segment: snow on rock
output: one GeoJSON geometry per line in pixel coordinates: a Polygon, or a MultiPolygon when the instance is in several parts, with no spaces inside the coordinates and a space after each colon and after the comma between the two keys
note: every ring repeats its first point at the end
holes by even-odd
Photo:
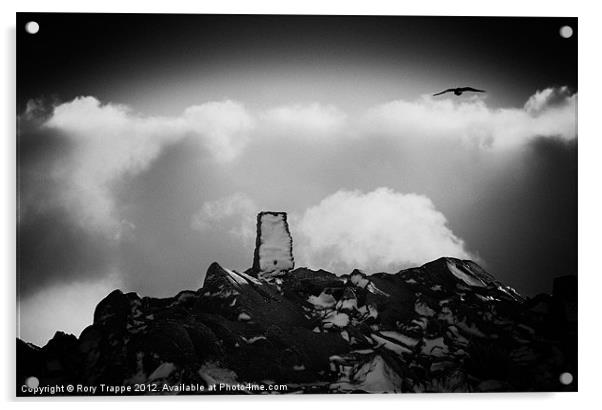
{"type": "Polygon", "coordinates": [[[148,378],[148,381],[158,380],[167,378],[176,368],[174,364],[169,362],[166,362],[159,365],[148,378]]]}
{"type": "Polygon", "coordinates": [[[216,363],[212,362],[206,362],[198,371],[199,376],[209,385],[218,385],[222,383],[229,385],[233,385],[238,384],[237,378],[237,374],[233,371],[229,369],[220,366],[216,363]]]}
{"type": "Polygon", "coordinates": [[[318,308],[330,308],[334,306],[337,302],[335,298],[330,294],[328,294],[322,291],[319,296],[309,295],[308,302],[318,308]]]}
{"type": "Polygon", "coordinates": [[[264,336],[260,335],[261,336],[256,336],[249,338],[245,338],[243,335],[242,338],[246,343],[251,344],[252,344],[260,340],[266,340],[268,339],[264,336]]]}
{"type": "Polygon", "coordinates": [[[230,283],[241,285],[248,285],[249,283],[247,280],[238,273],[232,270],[226,268],[222,268],[229,274],[228,279],[232,282],[230,283]]]}
{"type": "Polygon", "coordinates": [[[244,312],[241,312],[238,316],[238,320],[241,321],[247,321],[251,320],[251,316],[248,314],[244,312]]]}
{"type": "Polygon", "coordinates": [[[349,277],[349,281],[355,286],[361,288],[366,288],[370,292],[376,295],[382,296],[389,297],[390,295],[377,288],[372,281],[369,280],[364,273],[356,269],[351,273],[349,277]]]}
{"type": "Polygon", "coordinates": [[[418,340],[394,331],[381,331],[380,334],[386,337],[394,339],[408,346],[415,346],[418,342],[418,340]]]}
{"type": "Polygon", "coordinates": [[[466,333],[472,336],[478,336],[476,337],[486,338],[486,335],[477,327],[475,323],[471,323],[470,325],[464,320],[462,321],[460,321],[456,322],[456,326],[465,333],[466,333]]]}
{"type": "Polygon", "coordinates": [[[334,311],[325,317],[324,322],[324,327],[328,328],[334,326],[342,328],[349,324],[349,316],[345,313],[341,313],[334,311]]]}
{"type": "Polygon", "coordinates": [[[401,392],[401,386],[402,382],[401,378],[385,361],[380,355],[376,355],[369,361],[350,372],[348,368],[343,367],[347,374],[340,374],[340,381],[331,385],[331,389],[337,391],[364,391],[370,393],[397,393],[401,392]]]}
{"type": "Polygon", "coordinates": [[[358,308],[357,298],[353,290],[346,288],[343,297],[337,304],[336,308],[339,310],[345,310],[352,311],[358,308]]]}
{"type": "Polygon", "coordinates": [[[407,353],[411,353],[412,351],[406,347],[378,335],[372,333],[371,338],[381,346],[398,354],[407,353]]]}
{"type": "Polygon", "coordinates": [[[418,301],[416,301],[415,306],[415,312],[420,315],[430,317],[434,315],[435,311],[429,307],[426,303],[418,301]]]}
{"type": "Polygon", "coordinates": [[[175,303],[181,303],[192,300],[196,299],[197,295],[196,292],[192,291],[182,291],[176,296],[176,300],[175,303]]]}
{"type": "Polygon", "coordinates": [[[248,281],[249,282],[253,283],[256,285],[261,286],[262,284],[260,281],[253,277],[243,272],[239,272],[233,271],[237,274],[248,281]]]}
{"type": "Polygon", "coordinates": [[[450,272],[456,277],[465,283],[470,286],[479,287],[486,287],[486,284],[480,279],[474,276],[467,273],[457,267],[456,264],[451,261],[447,261],[447,266],[450,272]]]}
{"type": "Polygon", "coordinates": [[[365,315],[365,319],[370,318],[376,319],[378,316],[378,311],[377,307],[373,304],[369,304],[363,306],[358,309],[361,314],[365,315]]]}
{"type": "Polygon", "coordinates": [[[256,272],[268,273],[278,271],[287,271],[294,268],[294,261],[292,251],[292,238],[288,226],[286,212],[260,212],[257,217],[257,234],[253,268],[256,272]]]}
{"type": "Polygon", "coordinates": [[[367,363],[359,369],[354,375],[354,379],[360,382],[356,385],[362,390],[373,393],[379,392],[392,392],[396,393],[401,392],[401,378],[385,361],[380,355],[377,355],[371,362],[367,363]]]}
{"type": "Polygon", "coordinates": [[[373,284],[375,283],[370,282],[367,286],[367,290],[373,294],[381,296],[389,297],[390,295],[380,289],[373,284]]]}
{"type": "Polygon", "coordinates": [[[352,284],[356,286],[361,288],[365,288],[370,282],[361,271],[357,270],[354,270],[351,274],[349,278],[352,284]]]}
{"type": "Polygon", "coordinates": [[[449,353],[448,347],[445,343],[443,337],[439,337],[434,339],[424,339],[424,344],[422,348],[422,353],[428,355],[438,357],[444,356],[449,353]]]}
{"type": "MultiPolygon", "coordinates": [[[[215,263],[209,268],[202,288],[196,291],[185,290],[170,298],[141,298],[131,293],[113,292],[96,308],[94,325],[84,329],[80,338],[55,337],[46,348],[31,347],[18,340],[18,350],[27,349],[26,361],[45,364],[44,383],[56,380],[60,368],[77,370],[82,383],[93,384],[103,376],[108,362],[124,364],[110,373],[120,384],[144,383],[155,380],[168,384],[204,382],[208,384],[245,382],[288,384],[288,393],[365,392],[396,392],[406,388],[418,391],[491,390],[487,383],[490,360],[466,361],[483,353],[484,358],[504,359],[508,367],[508,377],[499,375],[507,391],[549,391],[558,386],[558,373],[566,370],[562,335],[546,323],[555,323],[552,309],[553,295],[542,299],[548,307],[540,313],[533,310],[539,301],[524,303],[510,297],[497,281],[473,263],[450,258],[441,258],[423,267],[406,269],[395,274],[379,273],[368,276],[358,270],[341,278],[330,272],[301,268],[294,271],[275,271],[269,275],[250,269],[244,273],[223,268],[215,263]],[[557,338],[552,341],[543,338],[548,334],[557,338]]],[[[72,382],[70,373],[64,373],[60,382],[72,382]]],[[[267,215],[264,224],[275,215],[267,215]]]]}

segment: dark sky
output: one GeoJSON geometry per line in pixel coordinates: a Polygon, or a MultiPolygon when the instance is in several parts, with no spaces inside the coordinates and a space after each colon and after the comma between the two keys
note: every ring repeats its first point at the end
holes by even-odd
{"type": "MultiPolygon", "coordinates": [[[[40,23],[40,35],[34,37],[18,29],[19,109],[29,99],[43,95],[68,100],[80,95],[94,95],[104,101],[128,99],[127,103],[135,106],[150,95],[171,88],[174,96],[191,82],[200,81],[205,76],[213,80],[226,80],[214,74],[232,75],[240,71],[253,75],[274,70],[312,72],[318,69],[323,76],[342,76],[360,73],[367,69],[381,76],[398,77],[399,86],[369,97],[394,100],[414,80],[414,74],[428,79],[429,88],[411,87],[415,96],[436,89],[466,82],[496,90],[489,103],[502,106],[523,103],[535,90],[558,85],[577,87],[577,18],[508,18],[359,16],[145,15],[61,14],[19,13],[17,26],[22,28],[27,21],[34,20],[40,23]],[[569,24],[576,30],[569,41],[557,35],[560,27],[569,24]],[[152,81],[159,78],[166,83],[158,84],[152,81]]],[[[251,86],[242,90],[222,90],[204,84],[198,88],[205,98],[241,97],[256,90],[251,86]]],[[[381,81],[374,75],[370,78],[357,78],[356,86],[381,81]]],[[[186,106],[190,97],[185,95],[177,104],[186,106]]]]}
{"type": "Polygon", "coordinates": [[[42,14],[17,14],[17,70],[19,214],[18,238],[19,286],[22,336],[41,343],[57,325],[76,333],[88,322],[97,300],[116,286],[149,295],[168,296],[184,288],[197,288],[211,261],[238,269],[251,266],[255,212],[264,209],[289,211],[297,263],[344,272],[352,268],[394,271],[445,255],[475,258],[498,278],[528,295],[551,290],[553,277],[577,273],[577,20],[573,18],[489,18],[439,17],[42,14]],[[487,90],[486,95],[429,97],[434,92],[454,86],[472,86],[487,90]],[[40,33],[32,35],[22,30],[27,20],[40,23],[40,33]],[[569,40],[558,35],[563,25],[570,25],[575,33],[569,40]],[[52,322],[39,314],[41,307],[55,318],[52,322]],[[81,315],[73,316],[75,302],[81,315]]]}

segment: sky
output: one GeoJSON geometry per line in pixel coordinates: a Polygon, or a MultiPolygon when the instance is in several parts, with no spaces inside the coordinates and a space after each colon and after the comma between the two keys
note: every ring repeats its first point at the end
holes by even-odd
{"type": "Polygon", "coordinates": [[[18,269],[19,337],[43,346],[57,329],[79,334],[91,321],[96,303],[115,288],[161,297],[201,286],[206,269],[214,261],[235,270],[252,266],[256,215],[260,210],[288,211],[296,265],[327,269],[342,275],[358,267],[366,272],[394,272],[444,256],[474,259],[500,280],[528,296],[551,291],[554,276],[577,273],[577,23],[575,18],[473,18],[429,17],[19,14],[17,24],[18,269]],[[457,86],[470,86],[488,91],[481,94],[431,96],[438,91],[457,86]],[[35,36],[21,29],[31,19],[41,24],[35,36]],[[567,39],[558,34],[561,26],[571,25],[575,35],[567,39]]]}

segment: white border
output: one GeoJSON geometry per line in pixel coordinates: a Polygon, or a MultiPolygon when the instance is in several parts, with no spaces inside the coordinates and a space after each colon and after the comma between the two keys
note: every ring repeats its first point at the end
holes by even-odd
{"type": "MultiPolygon", "coordinates": [[[[399,2],[389,2],[376,0],[344,1],[307,0],[290,2],[257,0],[241,1],[224,0],[211,2],[169,0],[162,2],[127,2],[123,0],[104,0],[100,2],[84,2],[72,0],[34,1],[4,1],[0,4],[3,39],[3,51],[0,65],[2,84],[0,122],[5,128],[2,140],[2,168],[1,188],[2,200],[0,248],[3,263],[5,331],[0,339],[4,358],[0,381],[1,397],[11,406],[16,404],[14,400],[15,266],[15,198],[15,11],[192,13],[343,14],[465,15],[540,16],[579,16],[579,164],[579,306],[580,310],[579,349],[579,393],[561,394],[400,395],[378,396],[242,397],[194,398],[176,401],[178,406],[191,407],[207,406],[256,408],[277,407],[303,408],[317,406],[363,408],[377,406],[406,406],[443,409],[456,408],[503,409],[542,405],[554,409],[598,407],[602,401],[598,396],[598,382],[602,377],[600,344],[602,337],[599,300],[602,296],[602,270],[598,250],[602,228],[600,187],[602,155],[602,129],[600,122],[601,74],[600,41],[602,37],[599,11],[594,1],[555,1],[527,2],[523,0],[506,0],[494,2],[454,0],[399,2]]],[[[103,408],[107,406],[130,407],[140,401],[135,399],[101,400],[86,400],[85,407],[103,408]]],[[[83,403],[50,399],[18,403],[27,407],[41,404],[50,408],[81,407],[83,403]]],[[[157,397],[144,400],[140,405],[152,408],[174,402],[171,398],[157,397]]]]}

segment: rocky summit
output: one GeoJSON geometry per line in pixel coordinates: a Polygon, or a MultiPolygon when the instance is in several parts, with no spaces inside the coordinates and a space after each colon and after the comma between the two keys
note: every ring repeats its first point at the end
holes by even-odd
{"type": "Polygon", "coordinates": [[[95,307],[94,322],[77,337],[59,332],[42,348],[17,339],[17,395],[45,395],[44,386],[77,386],[77,390],[63,394],[117,394],[162,394],[345,393],[569,391],[577,390],[576,347],[576,276],[558,278],[553,294],[527,299],[494,278],[474,262],[444,257],[421,266],[394,273],[365,274],[357,270],[341,277],[326,271],[300,268],[261,275],[253,268],[243,273],[212,264],[200,289],[183,291],[171,298],[151,298],[114,290],[95,307]],[[37,389],[21,389],[35,377],[37,389]],[[567,372],[573,377],[567,384],[567,372]]]}

